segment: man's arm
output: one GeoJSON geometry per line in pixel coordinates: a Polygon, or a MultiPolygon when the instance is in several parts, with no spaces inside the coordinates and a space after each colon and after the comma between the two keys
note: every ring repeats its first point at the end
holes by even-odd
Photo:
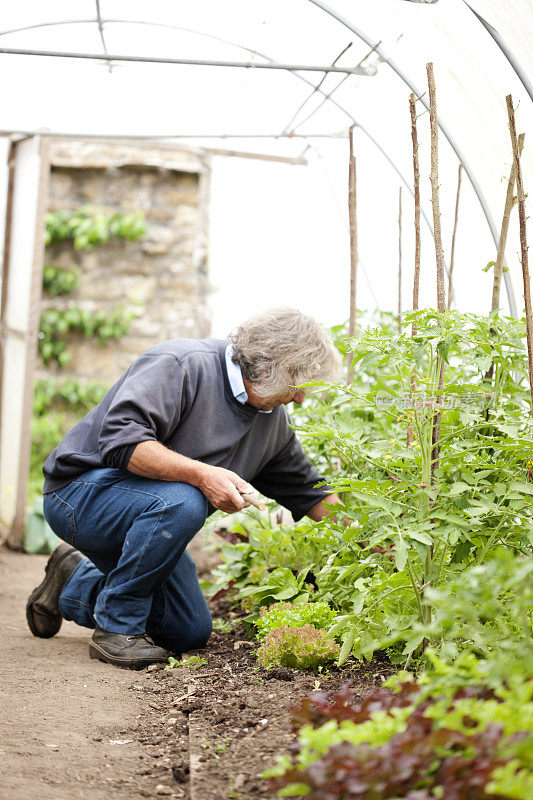
{"type": "Polygon", "coordinates": [[[263,494],[275,500],[291,512],[296,522],[307,515],[316,522],[322,519],[328,512],[323,503],[337,503],[341,502],[317,471],[303,450],[293,431],[286,444],[265,466],[251,482],[263,494]]]}
{"type": "Polygon", "coordinates": [[[331,508],[327,508],[325,504],[332,505],[344,505],[336,493],[328,495],[321,501],[316,504],[307,512],[307,516],[314,521],[320,521],[331,512],[331,508]]]}
{"type": "Polygon", "coordinates": [[[227,513],[233,513],[249,506],[239,493],[252,491],[252,487],[235,473],[229,470],[205,464],[172,451],[159,442],[150,440],[139,443],[135,448],[127,464],[127,470],[143,477],[154,479],[187,483],[198,488],[206,497],[213,507],[227,513]]]}

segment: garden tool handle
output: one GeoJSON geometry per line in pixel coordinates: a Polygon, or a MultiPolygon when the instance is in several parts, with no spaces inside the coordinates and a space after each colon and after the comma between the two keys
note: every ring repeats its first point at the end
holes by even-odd
{"type": "Polygon", "coordinates": [[[246,492],[241,492],[243,499],[250,504],[254,506],[259,510],[262,511],[266,510],[266,505],[262,502],[256,497],[255,493],[251,492],[245,493],[246,492]]]}

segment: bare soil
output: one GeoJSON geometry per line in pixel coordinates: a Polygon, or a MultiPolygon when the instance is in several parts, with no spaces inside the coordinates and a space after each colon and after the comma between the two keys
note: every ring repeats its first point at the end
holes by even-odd
{"type": "Polygon", "coordinates": [[[176,795],[193,800],[252,800],[274,797],[266,782],[260,778],[262,772],[275,763],[277,754],[284,752],[294,739],[290,723],[290,708],[313,689],[333,690],[350,679],[356,699],[361,698],[393,671],[387,662],[375,661],[368,665],[353,665],[339,669],[333,668],[323,676],[284,668],[268,670],[258,668],[254,653],[258,643],[246,640],[245,630],[228,603],[219,603],[212,606],[214,618],[233,622],[232,632],[214,632],[207,648],[194,654],[208,661],[195,667],[181,666],[168,670],[158,668],[149,673],[143,691],[150,699],[141,717],[143,740],[151,756],[146,758],[146,772],[154,777],[160,787],[165,786],[175,794],[177,786],[183,793],[176,795]]]}
{"type": "Polygon", "coordinates": [[[141,672],[121,670],[88,658],[88,641],[92,632],[64,622],[59,635],[49,640],[35,639],[27,628],[24,613],[27,594],[41,579],[46,557],[0,551],[0,794],[3,800],[25,800],[37,797],[47,800],[103,800],[112,796],[116,800],[166,796],[188,800],[254,800],[273,796],[260,775],[292,741],[289,707],[315,688],[334,689],[350,678],[357,696],[364,696],[392,671],[386,661],[334,669],[322,676],[285,669],[259,670],[254,654],[256,643],[248,641],[239,617],[227,602],[217,602],[212,609],[215,618],[231,623],[231,632],[215,631],[206,650],[196,653],[208,663],[165,670],[158,667],[141,672]]]}
{"type": "Polygon", "coordinates": [[[125,737],[120,732],[125,726],[133,728],[143,705],[131,688],[138,678],[134,673],[113,668],[88,658],[88,642],[92,633],[71,623],[64,623],[58,636],[47,640],[33,637],[25,622],[25,605],[28,594],[41,581],[47,557],[26,555],[2,550],[0,556],[0,793],[2,800],[25,800],[30,797],[45,800],[103,800],[111,795],[118,800],[133,800],[150,795],[149,781],[138,775],[138,763],[144,747],[131,735],[132,743],[119,744],[125,737]]]}

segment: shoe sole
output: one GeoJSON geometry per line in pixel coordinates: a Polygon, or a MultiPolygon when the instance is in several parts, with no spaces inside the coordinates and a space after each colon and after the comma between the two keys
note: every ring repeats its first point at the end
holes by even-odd
{"type": "Polygon", "coordinates": [[[144,669],[153,664],[163,663],[167,663],[168,659],[152,659],[132,660],[125,657],[115,656],[110,655],[103,650],[98,645],[91,641],[89,645],[89,652],[90,658],[125,669],[136,670],[144,669]]]}
{"type": "Polygon", "coordinates": [[[51,567],[57,568],[70,554],[75,551],[75,548],[69,546],[69,549],[64,552],[56,561],[49,560],[45,568],[45,577],[41,583],[33,590],[28,599],[26,606],[26,617],[28,625],[32,634],[39,638],[52,638],[60,629],[63,620],[60,614],[58,614],[58,623],[57,628],[54,632],[47,636],[43,636],[38,630],[33,619],[33,604],[38,600],[45,590],[48,579],[48,573],[51,567]]]}

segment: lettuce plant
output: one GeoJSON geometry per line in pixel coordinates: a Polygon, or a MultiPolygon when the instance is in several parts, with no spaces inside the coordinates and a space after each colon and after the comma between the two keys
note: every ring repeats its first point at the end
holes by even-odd
{"type": "Polygon", "coordinates": [[[335,616],[335,612],[325,602],[297,603],[284,603],[277,603],[269,607],[261,607],[259,616],[255,622],[258,634],[258,638],[263,639],[273,630],[284,627],[299,628],[309,624],[316,629],[325,629],[329,628],[335,616]]]}
{"type": "Polygon", "coordinates": [[[305,699],[294,713],[293,722],[298,731],[298,742],[294,756],[281,758],[277,766],[265,774],[282,796],[304,795],[311,800],[383,800],[390,798],[409,800],[432,800],[443,797],[451,800],[528,800],[533,784],[533,736],[531,729],[533,706],[533,681],[517,682],[493,690],[471,684],[448,692],[448,696],[434,695],[436,687],[429,674],[418,684],[411,681],[400,683],[398,692],[382,687],[369,694],[363,702],[354,704],[348,687],[330,697],[324,693],[316,693],[305,699]]]}
{"type": "Polygon", "coordinates": [[[339,648],[333,639],[327,636],[326,631],[317,629],[308,624],[298,628],[285,626],[271,631],[266,635],[262,644],[256,653],[259,664],[267,668],[271,668],[279,665],[299,669],[312,669],[338,658],[339,648]]]}

